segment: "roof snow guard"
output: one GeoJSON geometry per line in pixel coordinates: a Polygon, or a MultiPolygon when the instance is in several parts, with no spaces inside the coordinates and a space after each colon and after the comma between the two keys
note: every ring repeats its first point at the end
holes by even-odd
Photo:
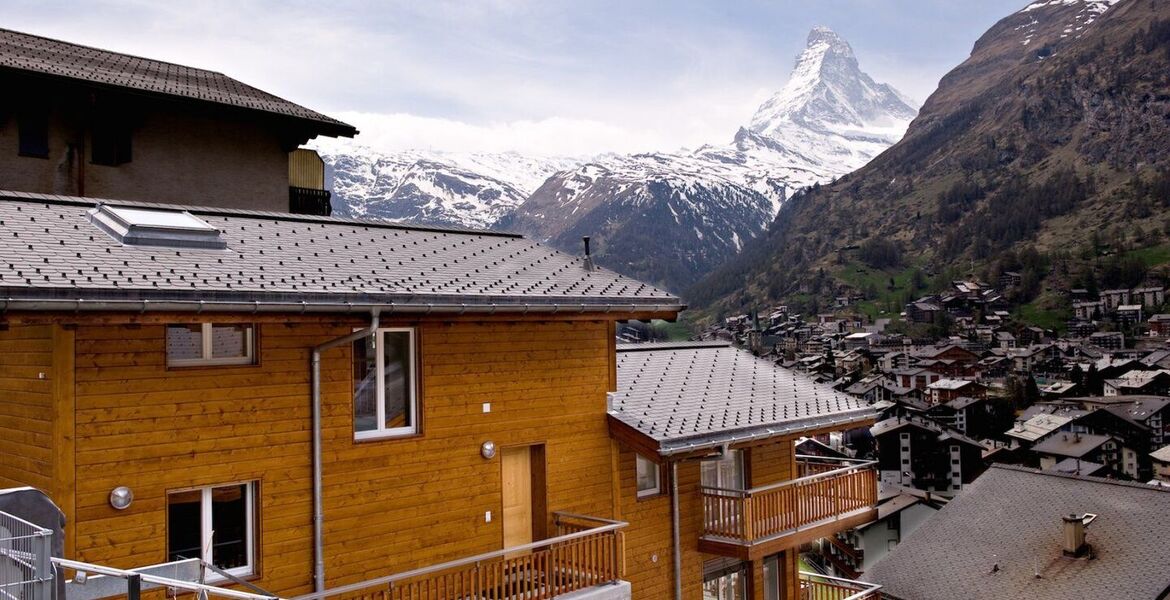
{"type": "Polygon", "coordinates": [[[584,269],[581,257],[567,255],[519,236],[492,232],[408,226],[391,222],[103,200],[0,191],[0,311],[159,311],[448,313],[579,314],[611,313],[614,319],[673,318],[685,307],[676,296],[602,268],[584,269]]]}
{"type": "Polygon", "coordinates": [[[129,245],[158,246],[184,248],[225,249],[227,245],[218,229],[185,211],[150,210],[139,208],[116,207],[105,204],[101,204],[88,211],[90,221],[121,243],[129,245]]]}
{"type": "Polygon", "coordinates": [[[674,344],[632,344],[618,346],[618,389],[610,395],[611,405],[610,414],[611,431],[636,434],[643,450],[655,449],[660,456],[671,456],[731,444],[797,434],[827,428],[845,429],[871,425],[876,419],[877,411],[863,401],[816,382],[804,375],[781,367],[724,343],[687,342],[674,344]]]}

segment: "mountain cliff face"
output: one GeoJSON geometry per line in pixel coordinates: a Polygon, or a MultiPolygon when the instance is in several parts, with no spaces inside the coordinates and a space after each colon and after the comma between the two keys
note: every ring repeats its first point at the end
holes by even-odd
{"type": "Polygon", "coordinates": [[[327,140],[316,141],[316,148],[326,164],[327,178],[332,186],[334,214],[339,216],[379,218],[423,224],[487,228],[523,202],[545,179],[557,172],[576,166],[577,161],[569,159],[547,159],[524,156],[516,153],[487,154],[412,151],[395,153],[381,153],[346,140],[327,140]]]}
{"type": "Polygon", "coordinates": [[[610,269],[679,291],[738,253],[747,241],[761,234],[786,199],[800,189],[831,180],[861,166],[898,139],[916,110],[890,86],[878,84],[860,70],[851,47],[832,31],[819,27],[810,34],[807,47],[798,58],[789,84],[758,109],[750,127],[740,128],[729,145],[706,145],[692,152],[609,156],[552,176],[515,210],[496,224],[498,228],[518,231],[540,238],[566,250],[576,251],[584,234],[596,239],[596,260],[610,269]]]}
{"type": "Polygon", "coordinates": [[[688,301],[717,309],[735,310],[781,299],[808,304],[841,292],[849,285],[848,272],[864,263],[891,271],[916,266],[935,273],[976,271],[984,276],[1011,264],[1018,252],[1036,250],[1050,267],[1035,274],[1062,285],[1101,274],[1075,257],[1162,243],[1170,199],[1153,192],[1166,182],[1170,142],[1170,4],[1160,0],[1047,0],[1034,3],[1000,21],[978,40],[968,60],[944,77],[900,142],[851,175],[788,200],[769,229],[735,259],[689,290],[688,301]],[[887,258],[876,262],[867,252],[887,258]]]}

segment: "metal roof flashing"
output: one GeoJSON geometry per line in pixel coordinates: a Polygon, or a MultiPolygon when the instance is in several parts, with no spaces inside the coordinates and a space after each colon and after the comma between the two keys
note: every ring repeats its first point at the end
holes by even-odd
{"type": "Polygon", "coordinates": [[[99,204],[87,212],[89,221],[123,245],[221,250],[227,248],[226,241],[222,238],[220,230],[186,211],[168,210],[150,210],[138,208],[116,207],[106,204],[99,204]]]}

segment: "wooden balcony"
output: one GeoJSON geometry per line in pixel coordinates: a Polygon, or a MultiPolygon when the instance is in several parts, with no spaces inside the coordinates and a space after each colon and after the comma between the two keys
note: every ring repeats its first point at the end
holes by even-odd
{"type": "Polygon", "coordinates": [[[880,592],[881,586],[873,584],[801,571],[799,575],[800,587],[800,600],[880,600],[885,597],[880,592]]]}
{"type": "Polygon", "coordinates": [[[819,462],[836,460],[835,468],[809,467],[821,471],[792,480],[748,490],[701,487],[704,530],[699,542],[700,551],[748,559],[755,559],[814,540],[869,521],[876,517],[877,489],[876,462],[817,458],[819,462]]]}
{"type": "Polygon", "coordinates": [[[377,579],[339,587],[321,593],[302,596],[294,600],[480,600],[543,600],[586,589],[617,582],[623,575],[621,531],[628,523],[565,513],[555,513],[556,537],[520,546],[512,547],[377,579]]]}

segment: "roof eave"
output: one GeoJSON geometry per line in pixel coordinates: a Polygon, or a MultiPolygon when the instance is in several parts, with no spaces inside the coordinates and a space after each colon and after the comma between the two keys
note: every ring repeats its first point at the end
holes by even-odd
{"type": "Polygon", "coordinates": [[[725,430],[717,432],[691,436],[670,437],[657,439],[647,434],[624,420],[621,413],[609,413],[611,435],[622,441],[629,441],[630,437],[642,438],[636,444],[643,449],[655,448],[659,456],[668,460],[675,459],[683,455],[710,450],[726,445],[738,445],[755,443],[775,438],[792,436],[831,428],[835,429],[850,426],[858,427],[873,423],[877,416],[877,411],[868,406],[857,409],[821,416],[725,430]],[[621,435],[614,435],[615,427],[621,430],[621,435]]]}

